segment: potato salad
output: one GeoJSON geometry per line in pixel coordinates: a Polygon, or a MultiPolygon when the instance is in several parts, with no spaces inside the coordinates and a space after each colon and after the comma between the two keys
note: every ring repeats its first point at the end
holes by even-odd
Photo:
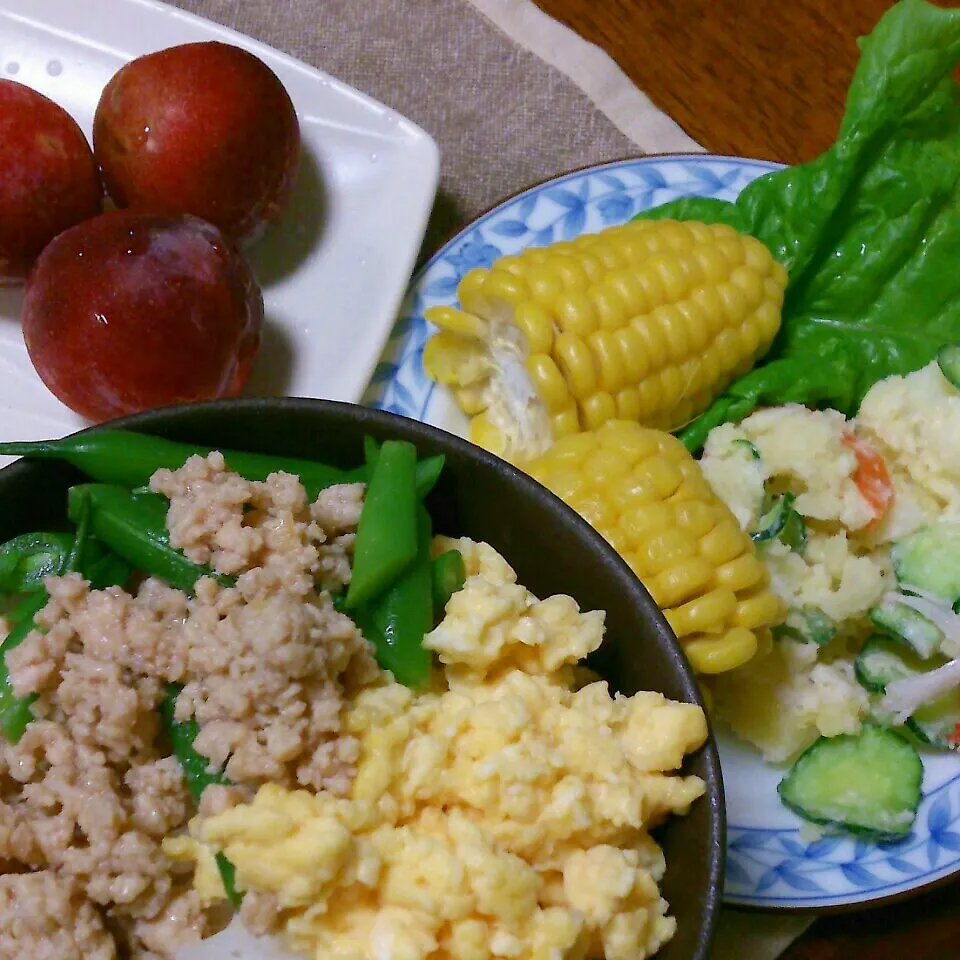
{"type": "MultiPolygon", "coordinates": [[[[826,739],[836,751],[866,730],[900,728],[911,742],[931,748],[956,749],[960,746],[960,677],[955,675],[960,648],[960,619],[952,608],[960,594],[960,569],[955,548],[960,539],[960,393],[936,361],[907,376],[890,376],[871,387],[854,418],[792,404],[758,410],[736,425],[726,423],[710,432],[700,463],[707,480],[752,537],[770,574],[772,588],[788,606],[785,622],[776,629],[773,648],[738,669],[708,679],[718,716],[773,763],[797,762],[793,770],[805,768],[826,739]]],[[[913,822],[909,805],[919,801],[919,781],[898,824],[881,823],[874,832],[898,835],[913,822]]],[[[820,820],[870,828],[850,811],[818,811],[820,820]]],[[[790,774],[781,786],[781,796],[790,805],[790,774]]],[[[818,817],[799,800],[799,812],[818,817]]]]}

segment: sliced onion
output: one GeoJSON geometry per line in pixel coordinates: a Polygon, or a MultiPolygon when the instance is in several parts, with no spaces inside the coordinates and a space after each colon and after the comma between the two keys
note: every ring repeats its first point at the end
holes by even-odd
{"type": "Polygon", "coordinates": [[[881,708],[894,714],[896,723],[902,723],[922,707],[931,703],[960,687],[960,659],[955,659],[929,672],[896,680],[887,685],[881,708]]]}
{"type": "Polygon", "coordinates": [[[960,644],[960,615],[953,613],[952,609],[942,599],[931,593],[912,587],[907,587],[916,597],[898,592],[888,592],[882,599],[882,603],[901,603],[919,612],[935,623],[944,635],[954,642],[960,644]]]}

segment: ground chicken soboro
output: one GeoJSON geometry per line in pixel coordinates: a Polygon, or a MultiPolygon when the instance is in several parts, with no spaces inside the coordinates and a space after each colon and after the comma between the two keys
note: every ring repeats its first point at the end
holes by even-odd
{"type": "MultiPolygon", "coordinates": [[[[36,694],[35,719],[18,745],[0,745],[0,959],[55,960],[170,957],[181,944],[209,932],[218,920],[203,911],[185,870],[162,853],[161,839],[182,829],[194,810],[183,776],[161,737],[157,709],[168,682],[184,685],[176,706],[179,719],[195,716],[201,725],[195,748],[225,770],[237,787],[212,789],[203,801],[201,817],[229,808],[266,781],[344,794],[352,783],[358,752],[356,740],[340,731],[344,699],[378,675],[371,648],[321,587],[339,587],[349,581],[352,544],[364,492],[360,483],[331,488],[310,505],[296,477],[280,474],[252,483],[230,472],[219,454],[191,458],[180,471],[158,471],[150,486],[169,498],[170,541],[192,559],[236,577],[236,586],[223,588],[211,577],[199,581],[194,599],[150,577],[132,595],[118,588],[91,592],[76,573],[47,581],[51,600],[38,617],[40,627],[6,658],[16,695],[36,694]]],[[[245,909],[253,926],[268,925],[273,904],[249,896],[245,909]]]]}

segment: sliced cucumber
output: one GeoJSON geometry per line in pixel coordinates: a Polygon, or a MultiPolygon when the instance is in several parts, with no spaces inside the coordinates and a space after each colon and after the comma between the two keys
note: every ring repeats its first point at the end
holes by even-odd
{"type": "Polygon", "coordinates": [[[917,588],[940,598],[949,605],[960,599],[960,523],[943,521],[923,528],[894,544],[891,552],[897,580],[902,586],[917,588]]]}
{"type": "Polygon", "coordinates": [[[921,758],[912,744],[892,730],[868,724],[858,734],[819,739],[800,756],[777,788],[783,804],[803,818],[817,824],[833,826],[878,840],[898,840],[910,832],[921,798],[923,767],[921,758]]]}
{"type": "Polygon", "coordinates": [[[754,444],[745,438],[739,438],[731,441],[731,447],[745,448],[750,455],[752,459],[757,460],[761,458],[760,452],[754,444]]]}
{"type": "Polygon", "coordinates": [[[941,749],[960,751],[960,691],[955,690],[929,705],[920,708],[904,724],[922,743],[941,749]]]}
{"type": "Polygon", "coordinates": [[[789,609],[783,624],[773,630],[775,635],[786,637],[806,643],[813,643],[821,647],[832,641],[836,634],[836,625],[820,608],[810,607],[789,609]]]}
{"type": "Polygon", "coordinates": [[[940,348],[937,354],[937,363],[943,375],[954,388],[960,389],[960,344],[953,343],[944,345],[940,348]]]}
{"type": "Polygon", "coordinates": [[[779,534],[779,539],[792,550],[799,554],[803,554],[807,539],[806,524],[802,516],[791,506],[788,511],[788,516],[779,534]]]}
{"type": "Polygon", "coordinates": [[[756,530],[750,536],[755,543],[762,543],[777,537],[786,524],[794,497],[790,493],[786,493],[781,496],[774,498],[771,504],[766,507],[758,522],[756,530]]]}
{"type": "Polygon", "coordinates": [[[887,685],[893,681],[925,672],[928,667],[924,664],[900,641],[886,636],[874,635],[866,640],[854,662],[854,672],[859,683],[870,693],[883,693],[887,685]]]}
{"type": "Polygon", "coordinates": [[[886,600],[868,612],[868,616],[877,628],[907,645],[921,658],[928,659],[940,650],[945,635],[934,622],[924,615],[906,604],[893,600],[886,600]]]}

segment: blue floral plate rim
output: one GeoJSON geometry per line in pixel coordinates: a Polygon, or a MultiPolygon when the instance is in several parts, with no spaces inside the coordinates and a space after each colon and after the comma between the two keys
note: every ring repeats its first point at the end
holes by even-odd
{"type": "MultiPolygon", "coordinates": [[[[731,200],[749,182],[784,165],[768,161],[698,153],[649,156],[616,161],[572,171],[519,192],[484,213],[449,240],[420,269],[411,282],[400,313],[363,402],[460,433],[463,425],[451,402],[422,372],[422,349],[431,330],[423,314],[427,307],[456,304],[456,283],[469,268],[486,265],[496,256],[624,222],[638,212],[680,196],[712,196],[731,200]]],[[[911,835],[895,844],[879,844],[835,834],[808,840],[809,828],[780,806],[775,787],[781,773],[763,763],[758,754],[752,760],[723,733],[718,737],[727,795],[727,852],[724,897],[726,904],[778,911],[831,911],[885,901],[921,891],[960,872],[960,765],[940,757],[927,757],[924,798],[911,835]],[[750,799],[738,794],[737,781],[750,783],[750,799]],[[759,791],[766,798],[758,804],[754,797],[759,791]]]]}

